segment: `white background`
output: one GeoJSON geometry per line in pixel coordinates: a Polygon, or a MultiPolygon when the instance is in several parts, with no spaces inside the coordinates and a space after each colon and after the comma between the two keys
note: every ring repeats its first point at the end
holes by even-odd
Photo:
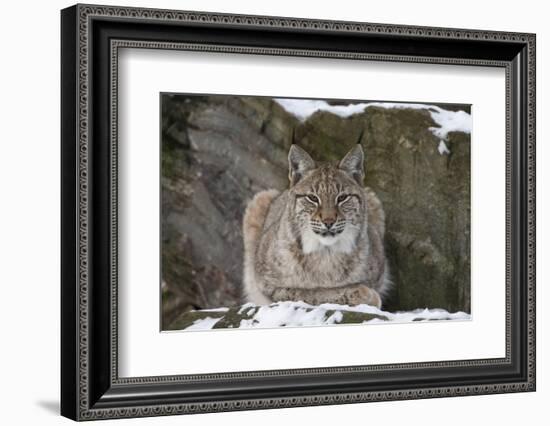
{"type": "Polygon", "coordinates": [[[119,55],[119,185],[121,197],[119,205],[119,350],[119,374],[123,377],[209,373],[232,371],[300,368],[465,359],[496,358],[505,356],[505,145],[505,74],[503,69],[444,65],[381,63],[290,57],[248,56],[211,53],[124,49],[119,55]],[[263,330],[221,330],[214,332],[159,333],[158,314],[159,240],[158,213],[151,209],[159,198],[159,121],[158,106],[159,92],[180,92],[241,94],[390,100],[397,101],[471,103],[473,112],[472,149],[472,297],[473,317],[471,321],[302,328],[263,330]],[[217,348],[232,347],[221,358],[217,348]],[[488,163],[492,166],[491,173],[486,172],[488,163]],[[331,80],[331,85],[318,83],[331,80]]]}
{"type": "MultiPolygon", "coordinates": [[[[59,18],[59,9],[71,3],[56,0],[47,2],[12,2],[2,5],[3,22],[1,27],[2,61],[0,84],[1,117],[0,194],[2,202],[0,206],[0,282],[2,293],[0,300],[0,322],[2,329],[0,373],[2,410],[0,414],[3,424],[68,424],[68,420],[58,417],[59,371],[59,18]]],[[[549,127],[544,118],[550,114],[547,77],[550,73],[550,30],[547,25],[543,2],[534,0],[481,2],[466,0],[443,5],[440,1],[359,2],[352,0],[303,2],[280,0],[263,2],[238,0],[140,1],[106,1],[102,3],[172,8],[393,23],[537,32],[537,45],[538,166],[538,250],[537,334],[538,340],[538,389],[536,393],[306,408],[149,419],[119,420],[120,424],[176,424],[201,425],[232,424],[247,425],[310,422],[313,415],[317,425],[348,422],[420,425],[433,424],[462,425],[487,419],[497,425],[545,424],[550,393],[549,342],[550,318],[545,309],[548,297],[550,239],[548,233],[550,169],[544,166],[549,160],[549,127]]]]}

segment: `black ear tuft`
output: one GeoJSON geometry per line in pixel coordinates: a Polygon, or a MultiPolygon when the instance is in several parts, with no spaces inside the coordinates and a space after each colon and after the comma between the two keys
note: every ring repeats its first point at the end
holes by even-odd
{"type": "Polygon", "coordinates": [[[364,134],[364,128],[362,128],[358,138],[357,140],[357,144],[361,144],[362,139],[364,134]]]}

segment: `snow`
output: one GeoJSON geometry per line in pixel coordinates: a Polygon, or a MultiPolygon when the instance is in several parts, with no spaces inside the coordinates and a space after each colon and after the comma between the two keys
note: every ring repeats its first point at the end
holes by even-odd
{"type": "MultiPolygon", "coordinates": [[[[229,310],[229,308],[225,307],[219,307],[217,308],[212,308],[204,310],[201,311],[205,312],[203,311],[214,312],[228,312],[229,310]]],[[[195,312],[195,310],[191,311],[194,312],[195,312]]]]}
{"type": "Polygon", "coordinates": [[[341,322],[343,318],[343,313],[340,311],[335,311],[327,320],[328,323],[332,324],[341,322]]]}
{"type": "Polygon", "coordinates": [[[238,312],[238,314],[241,314],[246,310],[250,308],[254,308],[257,306],[253,303],[249,303],[251,302],[247,303],[244,303],[246,304],[242,305],[238,312]]]}
{"type": "Polygon", "coordinates": [[[213,328],[216,323],[222,319],[222,317],[218,318],[205,317],[207,318],[197,319],[197,320],[193,322],[193,324],[184,329],[187,330],[185,331],[190,330],[194,331],[201,330],[209,330],[213,328]]]}
{"type": "MultiPolygon", "coordinates": [[[[363,322],[363,324],[392,323],[406,323],[422,321],[443,320],[470,320],[472,315],[462,312],[450,313],[442,309],[419,309],[411,311],[393,313],[381,310],[375,307],[364,304],[353,306],[326,303],[316,306],[300,301],[285,301],[261,306],[248,303],[240,307],[238,313],[247,317],[240,320],[239,329],[258,328],[293,327],[304,326],[319,326],[339,324],[344,318],[344,312],[353,312],[378,315],[386,319],[375,318],[363,322]]],[[[197,320],[184,330],[211,330],[221,318],[208,318],[197,320]]],[[[206,312],[215,310],[206,310],[206,312]]]]}
{"type": "Polygon", "coordinates": [[[327,309],[322,305],[317,307],[305,304],[302,302],[279,302],[269,305],[259,306],[251,318],[241,320],[239,328],[264,328],[306,326],[323,325],[334,324],[342,320],[342,312],[338,315],[331,314],[327,319],[327,309]]]}
{"type": "Polygon", "coordinates": [[[439,155],[450,154],[450,151],[447,146],[443,140],[440,140],[440,141],[438,148],[439,155]]]}
{"type": "Polygon", "coordinates": [[[368,105],[367,103],[363,103],[344,105],[331,105],[327,102],[323,100],[297,99],[276,98],[274,100],[288,112],[294,115],[302,121],[306,121],[313,114],[318,111],[326,111],[332,113],[341,117],[346,118],[356,114],[362,113],[368,105]]]}
{"type": "Polygon", "coordinates": [[[416,103],[372,102],[366,102],[344,105],[332,105],[323,100],[299,99],[277,98],[275,100],[282,108],[302,121],[305,121],[318,111],[324,111],[346,118],[365,112],[365,110],[371,107],[376,107],[390,109],[411,109],[426,110],[430,113],[432,120],[440,127],[430,127],[429,129],[434,135],[440,139],[445,140],[450,132],[458,132],[471,133],[472,129],[472,118],[470,114],[464,111],[450,111],[435,105],[416,103]]]}

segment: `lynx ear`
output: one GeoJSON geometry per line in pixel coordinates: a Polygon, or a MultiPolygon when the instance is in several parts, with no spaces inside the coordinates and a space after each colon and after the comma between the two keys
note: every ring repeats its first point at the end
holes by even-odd
{"type": "Polygon", "coordinates": [[[290,185],[293,186],[303,177],[304,173],[314,168],[315,168],[315,163],[311,157],[306,151],[299,147],[295,144],[292,144],[290,148],[288,156],[289,164],[289,175],[290,185]]]}
{"type": "Polygon", "coordinates": [[[363,185],[364,175],[364,155],[363,150],[361,144],[357,144],[356,146],[349,151],[341,161],[339,165],[339,169],[345,172],[355,180],[358,184],[363,185]]]}

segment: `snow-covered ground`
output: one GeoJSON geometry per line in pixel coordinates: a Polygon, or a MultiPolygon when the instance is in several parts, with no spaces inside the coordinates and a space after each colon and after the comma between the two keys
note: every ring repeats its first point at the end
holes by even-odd
{"type": "Polygon", "coordinates": [[[305,121],[317,111],[325,111],[339,116],[344,118],[365,112],[369,107],[376,107],[390,109],[413,109],[426,110],[430,113],[432,120],[439,126],[428,128],[440,141],[438,148],[439,153],[442,155],[450,153],[444,142],[447,138],[450,132],[458,132],[471,133],[472,129],[472,118],[470,114],[464,111],[450,111],[435,105],[426,104],[410,103],[378,102],[367,102],[344,105],[332,105],[323,100],[299,99],[276,98],[275,101],[288,112],[296,117],[301,121],[305,121]]]}
{"type": "MultiPolygon", "coordinates": [[[[345,323],[363,324],[384,323],[406,323],[422,321],[445,320],[470,320],[472,315],[462,312],[451,313],[441,309],[418,309],[413,311],[390,313],[368,305],[360,305],[354,306],[331,304],[324,304],[316,306],[302,302],[286,301],[263,306],[259,306],[248,303],[233,311],[237,318],[236,322],[223,328],[237,328],[241,329],[254,328],[265,328],[311,326],[321,326],[345,323]]],[[[226,319],[225,314],[229,313],[230,308],[219,308],[193,312],[207,315],[196,320],[184,330],[210,330],[219,322],[226,319]]]]}

